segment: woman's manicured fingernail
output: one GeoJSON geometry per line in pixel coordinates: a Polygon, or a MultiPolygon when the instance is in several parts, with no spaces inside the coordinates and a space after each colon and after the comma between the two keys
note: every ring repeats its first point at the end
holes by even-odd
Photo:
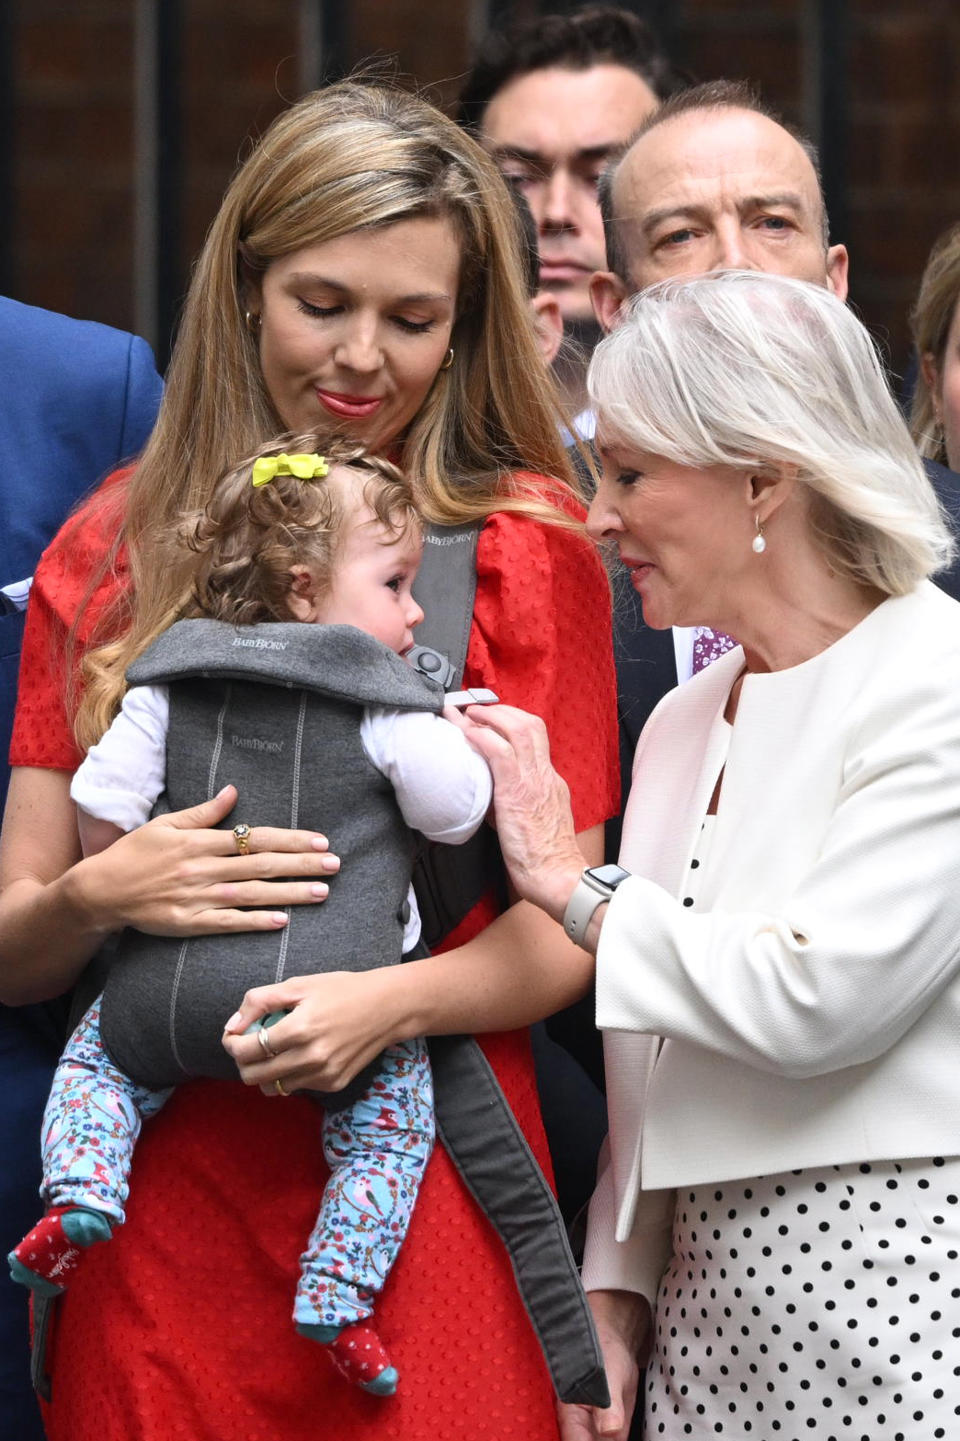
{"type": "Polygon", "coordinates": [[[288,921],[288,915],[284,912],[277,912],[272,914],[271,919],[272,923],[277,927],[281,927],[286,925],[288,921]]]}
{"type": "Polygon", "coordinates": [[[236,1026],[237,1026],[240,1020],[240,1014],[238,1011],[228,1020],[224,1028],[225,1031],[231,1031],[236,1026]]]}
{"type": "Polygon", "coordinates": [[[326,884],[322,883],[315,883],[310,885],[310,892],[313,897],[320,899],[325,899],[329,892],[329,888],[326,884]]]}

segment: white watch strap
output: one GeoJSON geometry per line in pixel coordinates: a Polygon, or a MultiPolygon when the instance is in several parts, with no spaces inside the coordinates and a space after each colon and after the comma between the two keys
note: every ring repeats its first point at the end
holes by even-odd
{"type": "Polygon", "coordinates": [[[613,893],[611,889],[598,883],[585,873],[580,879],[569,900],[564,913],[563,926],[566,933],[577,945],[582,944],[588,926],[597,908],[605,902],[609,901],[613,893]]]}

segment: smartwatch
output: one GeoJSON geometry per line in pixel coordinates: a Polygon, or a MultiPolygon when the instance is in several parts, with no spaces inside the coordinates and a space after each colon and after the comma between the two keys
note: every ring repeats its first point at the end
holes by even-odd
{"type": "Polygon", "coordinates": [[[597,908],[611,899],[617,887],[632,874],[614,863],[585,869],[571,896],[564,913],[563,926],[566,933],[576,944],[582,944],[587,928],[597,908]]]}

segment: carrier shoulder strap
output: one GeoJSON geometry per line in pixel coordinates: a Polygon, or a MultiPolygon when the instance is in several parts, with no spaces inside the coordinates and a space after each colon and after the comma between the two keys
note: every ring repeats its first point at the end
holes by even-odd
{"type": "Polygon", "coordinates": [[[414,586],[414,596],[424,611],[424,618],[417,630],[417,641],[407,658],[417,669],[440,680],[446,690],[459,689],[465,667],[476,589],[476,558],[481,522],[455,526],[430,525],[425,530],[423,556],[414,586]]]}
{"type": "MultiPolygon", "coordinates": [[[[594,1326],[556,1202],[479,1045],[471,1036],[431,1037],[429,1044],[434,1077],[437,1130],[461,1178],[497,1232],[510,1257],[518,1289],[542,1349],[558,1397],[563,1401],[608,1406],[609,1393],[594,1326]]],[[[417,633],[420,643],[409,658],[450,690],[462,685],[476,592],[476,558],[480,523],[454,527],[429,527],[414,593],[426,616],[417,633]]],[[[421,955],[437,945],[490,889],[500,890],[505,903],[505,873],[494,831],[485,824],[465,847],[426,844],[413,874],[422,921],[421,955]]]]}
{"type": "MultiPolygon", "coordinates": [[[[413,591],[426,616],[417,630],[417,643],[408,655],[409,662],[449,690],[460,688],[464,674],[476,592],[476,555],[482,521],[456,526],[430,525],[426,531],[423,557],[413,591]]],[[[415,864],[413,880],[421,916],[422,936],[431,950],[447,937],[483,896],[494,891],[502,904],[506,899],[506,876],[493,828],[483,824],[467,844],[455,847],[423,841],[415,864]]]]}
{"type": "Polygon", "coordinates": [[[518,1290],[539,1343],[559,1401],[605,1407],[610,1405],[610,1395],[594,1324],[557,1203],[480,1046],[472,1036],[458,1035],[428,1038],[434,1083],[437,1132],[465,1185],[497,1233],[508,1254],[518,1290]]]}

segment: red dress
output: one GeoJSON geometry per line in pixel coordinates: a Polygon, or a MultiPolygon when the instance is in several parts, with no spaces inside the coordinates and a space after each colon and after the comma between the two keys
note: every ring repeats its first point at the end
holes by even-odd
{"type": "MultiPolygon", "coordinates": [[[[127,1221],[109,1244],[92,1249],[56,1308],[48,1358],[54,1393],[45,1415],[50,1441],[407,1441],[549,1441],[557,1435],[552,1387],[501,1245],[438,1144],[430,1161],[407,1240],[378,1307],[378,1326],[402,1378],[395,1398],[371,1398],[338,1378],[320,1347],[294,1333],[291,1317],[298,1256],[313,1223],[325,1173],[315,1109],[304,1097],[278,1101],[233,1082],[196,1081],[179,1087],[161,1115],[145,1125],[135,1156],[127,1221]]],[[[555,762],[570,786],[578,830],[603,822],[617,805],[616,720],[608,587],[591,545],[562,530],[510,515],[493,515],[479,537],[477,592],[465,684],[492,687],[503,700],[541,714],[547,722],[555,762]]],[[[38,569],[27,628],[11,759],[15,765],[73,769],[80,759],[68,732],[63,702],[62,641],[108,527],[79,516],[66,544],[55,542],[38,569]]],[[[538,1160],[549,1175],[527,1032],[482,1037],[483,1047],[538,1160]]],[[[448,941],[451,946],[476,934],[494,915],[482,902],[448,941]]]]}

